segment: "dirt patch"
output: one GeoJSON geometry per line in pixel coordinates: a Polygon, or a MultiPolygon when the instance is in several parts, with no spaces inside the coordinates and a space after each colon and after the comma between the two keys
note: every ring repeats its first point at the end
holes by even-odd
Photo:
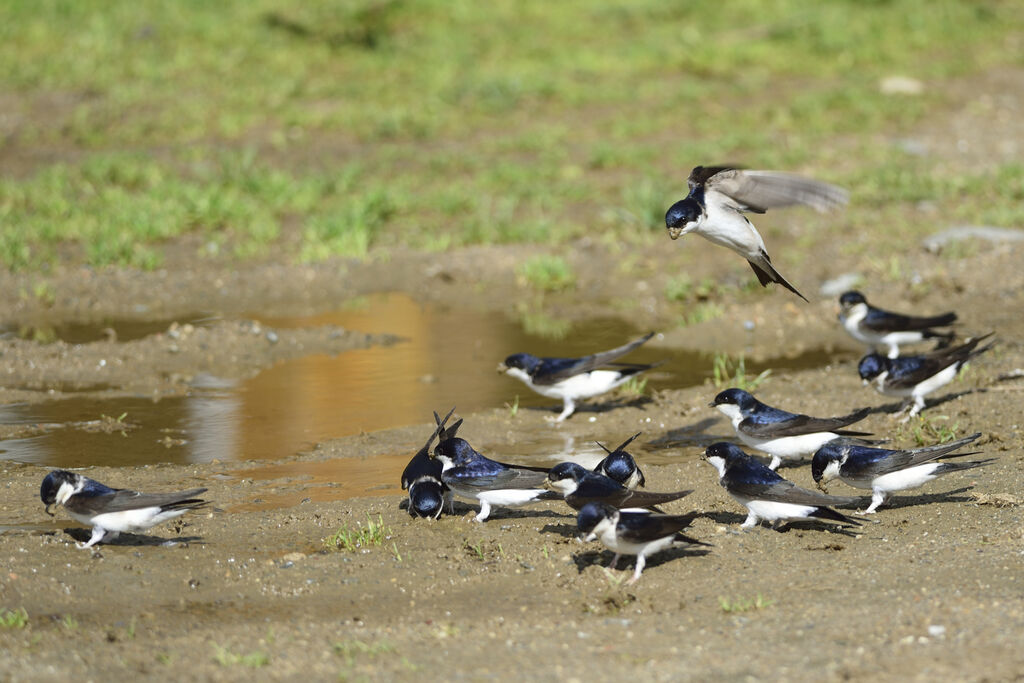
{"type": "MultiPolygon", "coordinates": [[[[486,454],[525,444],[509,458],[543,465],[550,453],[529,451],[529,436],[556,433],[580,442],[616,443],[642,429],[636,449],[652,490],[696,489],[669,509],[696,513],[691,533],[714,546],[705,554],[677,549],[653,558],[636,586],[622,584],[626,571],[604,572],[611,553],[575,541],[574,518],[563,503],[499,512],[485,524],[470,523],[467,503],[437,522],[413,521],[399,507],[398,481],[382,481],[376,495],[325,500],[309,491],[329,476],[314,463],[416,452],[429,430],[429,414],[422,424],[323,442],[307,453],[272,463],[218,462],[87,468],[85,474],[110,484],[152,491],[205,486],[214,509],[89,552],[73,547],[87,533],[62,516],[48,518],[37,494],[47,468],[0,460],[4,494],[0,506],[0,608],[27,610],[27,626],[12,617],[0,629],[0,669],[9,680],[136,677],[189,680],[269,678],[459,678],[603,679],[1014,680],[1024,675],[1024,528],[1020,367],[1024,369],[1024,246],[982,246],[959,258],[916,251],[904,255],[904,273],[888,277],[874,254],[850,255],[845,248],[869,238],[852,233],[808,259],[797,259],[796,236],[774,235],[773,248],[782,272],[808,294],[842,269],[866,275],[871,299],[898,308],[960,312],[962,335],[996,331],[997,345],[935,399],[922,424],[900,429],[883,410],[870,415],[864,427],[902,447],[937,438],[939,428],[982,432],[979,449],[997,462],[899,496],[854,534],[807,523],[784,531],[738,532],[743,510],[716,484],[713,470],[697,458],[704,444],[732,436],[728,423],[707,407],[714,386],[665,390],[609,410],[584,410],[559,427],[548,425],[546,411],[495,409],[467,415],[461,434],[486,454]],[[323,539],[371,521],[386,527],[381,545],[326,552],[323,539]],[[266,469],[285,462],[302,462],[315,476],[266,469]]],[[[843,414],[858,406],[896,407],[860,384],[851,355],[859,348],[838,330],[832,297],[803,304],[783,291],[743,289],[750,275],[734,255],[701,242],[643,247],[580,241],[564,251],[578,276],[574,290],[540,296],[516,280],[515,267],[538,247],[473,248],[439,255],[394,251],[374,263],[313,266],[255,265],[227,272],[222,264],[194,260],[186,248],[159,273],[59,268],[48,274],[0,274],[0,288],[18,294],[0,300],[0,319],[10,326],[125,318],[172,320],[202,310],[217,320],[201,327],[178,324],[137,340],[47,344],[14,338],[0,339],[0,404],[48,401],[68,394],[173,396],[186,392],[197,374],[244,378],[285,359],[389,343],[390,337],[334,328],[272,330],[249,321],[251,311],[278,316],[332,310],[345,300],[375,291],[404,291],[419,299],[521,314],[523,304],[554,318],[581,319],[612,310],[665,333],[660,345],[771,357],[804,349],[836,349],[836,361],[815,370],[773,374],[757,393],[766,402],[816,414],[843,414]],[[669,301],[664,288],[683,269],[697,281],[708,275],[736,287],[712,296],[720,315],[703,323],[677,326],[697,303],[669,301]]],[[[810,487],[807,467],[784,469],[785,476],[810,487]]],[[[4,427],[4,439],[35,434],[25,425],[4,427]]],[[[77,427],[117,430],[116,417],[77,427]]]]}

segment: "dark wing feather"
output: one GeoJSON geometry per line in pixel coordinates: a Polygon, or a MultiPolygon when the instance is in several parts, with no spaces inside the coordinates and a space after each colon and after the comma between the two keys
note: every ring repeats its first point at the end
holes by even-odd
{"type": "Polygon", "coordinates": [[[566,359],[544,358],[531,377],[536,385],[552,385],[570,377],[590,371],[612,362],[637,348],[654,336],[652,332],[639,339],[617,348],[576,359],[566,359]]]}
{"type": "Polygon", "coordinates": [[[762,500],[812,506],[846,505],[855,502],[857,498],[832,496],[801,488],[786,480],[781,479],[772,483],[750,482],[730,482],[727,488],[730,492],[740,496],[756,500],[762,500]]]}
{"type": "Polygon", "coordinates": [[[848,193],[839,187],[807,178],[782,172],[749,170],[730,170],[715,174],[706,184],[707,189],[717,191],[731,198],[748,210],[760,212],[773,208],[802,204],[820,211],[826,211],[846,203],[848,199],[848,193]]]}
{"type": "MultiPolygon", "coordinates": [[[[790,419],[784,421],[760,423],[750,418],[743,420],[739,425],[739,429],[749,436],[766,439],[801,435],[822,432],[832,432],[863,419],[870,413],[870,408],[865,408],[845,416],[828,418],[816,418],[800,414],[793,415],[790,419]]],[[[854,432],[846,435],[866,435],[870,432],[854,432]]]]}
{"type": "Polygon", "coordinates": [[[86,516],[154,507],[167,508],[198,506],[206,502],[194,497],[208,490],[205,488],[198,488],[190,490],[168,493],[147,494],[125,489],[117,489],[113,493],[96,496],[72,496],[65,505],[71,511],[86,516]]]}
{"type": "Polygon", "coordinates": [[[693,518],[689,516],[621,512],[616,528],[616,532],[619,537],[630,542],[643,543],[673,535],[689,525],[693,518]]]}
{"type": "Polygon", "coordinates": [[[640,507],[647,508],[660,505],[669,502],[682,498],[692,493],[692,490],[687,490],[665,493],[648,492],[625,489],[626,494],[618,507],[640,507]]]}
{"type": "MultiPolygon", "coordinates": [[[[889,451],[882,449],[851,447],[850,454],[842,469],[844,474],[867,478],[873,478],[926,463],[947,455],[980,437],[980,432],[955,441],[918,449],[889,451]]],[[[962,457],[979,453],[979,451],[956,454],[954,457],[962,457]]]]}
{"type": "Polygon", "coordinates": [[[546,473],[518,467],[505,469],[487,474],[467,474],[463,467],[454,467],[444,472],[441,477],[442,481],[453,489],[474,490],[524,489],[541,488],[547,477],[546,473]]]}
{"type": "Polygon", "coordinates": [[[893,331],[918,331],[933,327],[941,327],[951,325],[956,321],[957,315],[953,312],[931,317],[921,317],[909,316],[880,309],[869,307],[867,314],[860,324],[869,330],[880,333],[887,333],[893,331]]]}
{"type": "Polygon", "coordinates": [[[739,170],[742,167],[730,165],[722,165],[720,166],[698,166],[693,169],[688,178],[688,185],[690,190],[703,186],[706,183],[714,176],[722,172],[739,170]]]}

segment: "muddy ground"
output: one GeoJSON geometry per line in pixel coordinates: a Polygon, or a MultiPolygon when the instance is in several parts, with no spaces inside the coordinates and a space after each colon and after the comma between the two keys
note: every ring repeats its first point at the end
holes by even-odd
{"type": "MultiPolygon", "coordinates": [[[[902,495],[854,534],[814,523],[739,533],[743,510],[718,487],[713,470],[697,458],[703,445],[731,435],[728,423],[708,407],[713,385],[668,390],[612,410],[583,411],[559,427],[548,425],[544,411],[496,409],[467,415],[462,434],[484,452],[555,428],[580,442],[620,439],[644,430],[635,450],[653,490],[695,489],[669,510],[697,513],[691,534],[715,546],[706,552],[673,550],[651,559],[640,583],[626,587],[627,570],[605,572],[610,553],[574,540],[574,517],[563,503],[499,512],[485,524],[472,523],[470,504],[436,522],[413,521],[400,508],[397,481],[384,482],[375,496],[262,510],[254,501],[287,494],[299,500],[309,481],[299,476],[255,482],[252,462],[86,469],[84,473],[107,483],[153,491],[206,486],[213,509],[88,552],[74,548],[88,533],[62,516],[47,518],[37,495],[46,467],[1,461],[0,607],[27,610],[27,627],[0,626],[0,680],[211,679],[477,679],[607,680],[629,678],[684,680],[1019,680],[1024,678],[1024,435],[1021,428],[1024,356],[1024,244],[980,244],[953,257],[913,248],[904,255],[904,275],[880,278],[870,254],[852,257],[837,245],[801,262],[786,261],[786,235],[778,233],[773,247],[785,275],[812,296],[806,305],[780,289],[721,296],[722,317],[679,328],[680,305],[662,296],[666,280],[685,266],[695,279],[722,272],[739,283],[750,276],[732,256],[703,242],[623,248],[582,240],[567,251],[579,278],[575,289],[537,301],[550,315],[580,319],[610,310],[636,324],[665,331],[653,344],[770,357],[811,348],[834,349],[839,360],[823,368],[774,374],[757,392],[765,401],[817,414],[841,414],[864,404],[881,408],[863,424],[900,445],[916,445],[914,428],[900,428],[885,411],[896,405],[860,385],[851,356],[858,349],[836,326],[834,297],[815,296],[820,283],[843,272],[865,273],[871,298],[895,308],[961,312],[961,334],[997,331],[998,345],[938,396],[925,415],[936,430],[955,425],[959,434],[981,431],[980,450],[997,462],[902,495]],[[365,524],[368,514],[388,527],[384,544],[354,551],[323,552],[323,541],[343,525],[365,524]]],[[[160,273],[59,268],[47,274],[1,275],[0,317],[15,328],[119,318],[170,320],[200,312],[219,318],[203,328],[177,325],[129,342],[110,338],[78,345],[7,337],[0,341],[0,404],[53,400],[67,394],[180,396],[200,372],[243,378],[288,358],[389,343],[391,338],[338,329],[271,330],[248,321],[245,314],[331,311],[348,298],[376,291],[404,291],[419,299],[516,313],[518,301],[537,298],[515,278],[515,265],[536,247],[475,248],[444,254],[391,253],[365,264],[232,266],[194,261],[186,244],[160,273]]],[[[420,424],[321,443],[287,462],[315,462],[415,451],[430,431],[426,414],[420,424]]],[[[992,129],[974,130],[957,113],[932,123],[937,141],[948,127],[978,136],[978,157],[992,129]]],[[[808,467],[784,469],[785,476],[810,487],[808,467]]],[[[3,438],[30,435],[33,426],[0,427],[3,438]]],[[[522,452],[521,462],[542,462],[544,453],[522,452]]]]}

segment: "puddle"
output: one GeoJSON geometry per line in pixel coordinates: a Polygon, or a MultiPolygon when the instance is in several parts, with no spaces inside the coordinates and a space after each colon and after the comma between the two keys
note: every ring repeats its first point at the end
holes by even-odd
{"type": "Polygon", "coordinates": [[[194,313],[167,319],[118,318],[104,319],[97,321],[83,322],[39,323],[12,323],[0,324],[0,338],[9,338],[13,337],[30,339],[43,343],[62,341],[72,344],[84,344],[97,341],[114,339],[121,342],[132,341],[165,331],[174,323],[202,326],[220,318],[201,313],[194,313]]]}
{"type": "MultiPolygon", "coordinates": [[[[257,467],[237,473],[237,480],[253,479],[254,491],[252,501],[229,508],[228,512],[254,512],[296,506],[306,501],[327,502],[353,497],[382,496],[403,497],[399,482],[401,473],[412,456],[411,452],[395,455],[382,455],[363,458],[342,458],[323,462],[282,464],[257,467]]],[[[589,441],[578,444],[573,438],[553,434],[492,448],[481,442],[474,445],[484,454],[498,460],[537,466],[550,466],[566,460],[572,460],[592,468],[606,454],[594,443],[589,441]]]]}
{"type": "MultiPolygon", "coordinates": [[[[210,376],[198,377],[188,396],[154,401],[145,397],[104,400],[82,397],[37,404],[0,406],[0,424],[66,423],[122,416],[137,428],[120,433],[92,433],[64,426],[22,438],[0,441],[0,458],[43,464],[50,467],[113,466],[282,458],[311,448],[315,443],[338,437],[428,421],[432,410],[444,411],[455,405],[461,414],[503,406],[518,397],[520,408],[554,407],[557,402],[531,393],[522,383],[495,372],[498,362],[513,352],[528,351],[551,356],[575,356],[619,345],[646,333],[614,318],[591,320],[574,325],[562,339],[550,339],[527,331],[522,324],[503,315],[441,306],[421,306],[404,294],[367,296],[342,311],[315,316],[287,318],[254,316],[264,325],[283,329],[332,325],[368,332],[391,332],[407,340],[392,346],[350,351],[336,356],[314,355],[279,364],[248,380],[233,382],[210,376]]],[[[712,359],[708,354],[641,347],[627,358],[637,362],[667,361],[649,377],[648,389],[677,388],[701,383],[711,373],[712,359]]],[[[834,354],[818,351],[748,365],[748,372],[818,367],[834,360],[834,354]]],[[[332,472],[333,481],[345,481],[357,471],[366,471],[375,483],[396,481],[405,462],[373,464],[363,463],[351,471],[332,472]]],[[[520,453],[495,452],[500,457],[546,452],[549,444],[519,442],[520,453]]],[[[161,320],[154,328],[165,329],[171,323],[161,320]]],[[[119,339],[132,330],[118,330],[119,339]]],[[[585,419],[587,406],[578,410],[585,419]]]]}

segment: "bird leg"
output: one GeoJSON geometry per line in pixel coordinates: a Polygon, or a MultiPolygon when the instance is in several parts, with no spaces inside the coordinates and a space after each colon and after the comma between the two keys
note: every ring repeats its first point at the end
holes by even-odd
{"type": "Polygon", "coordinates": [[[491,510],[491,506],[489,502],[480,499],[480,510],[478,514],[474,517],[474,521],[481,523],[487,519],[489,515],[491,510]]]}
{"type": "Polygon", "coordinates": [[[781,465],[782,460],[779,456],[772,455],[772,458],[768,468],[774,471],[781,465]]]}
{"type": "Polygon", "coordinates": [[[559,416],[553,420],[557,423],[562,422],[572,415],[575,409],[575,404],[574,400],[566,396],[563,400],[563,409],[559,416]]]}
{"type": "Polygon", "coordinates": [[[620,554],[616,553],[613,558],[611,562],[608,566],[608,569],[614,570],[617,563],[620,557],[620,554]]]}
{"type": "Polygon", "coordinates": [[[638,581],[645,565],[645,558],[642,554],[638,554],[637,557],[635,570],[633,576],[627,581],[627,585],[631,585],[638,581]]]}
{"type": "Polygon", "coordinates": [[[757,525],[758,521],[758,517],[752,512],[748,512],[748,515],[746,519],[741,525],[741,529],[747,529],[752,528],[757,525]]]}
{"type": "Polygon", "coordinates": [[[885,492],[879,491],[875,491],[872,496],[872,500],[870,506],[861,514],[871,514],[875,513],[878,507],[885,502],[887,496],[885,492]]]}
{"type": "MultiPolygon", "coordinates": [[[[79,549],[86,549],[91,547],[102,540],[109,533],[101,527],[96,526],[93,527],[89,541],[85,543],[76,543],[76,547],[79,549]]],[[[110,532],[111,534],[110,539],[116,538],[118,532],[110,532]]]]}

